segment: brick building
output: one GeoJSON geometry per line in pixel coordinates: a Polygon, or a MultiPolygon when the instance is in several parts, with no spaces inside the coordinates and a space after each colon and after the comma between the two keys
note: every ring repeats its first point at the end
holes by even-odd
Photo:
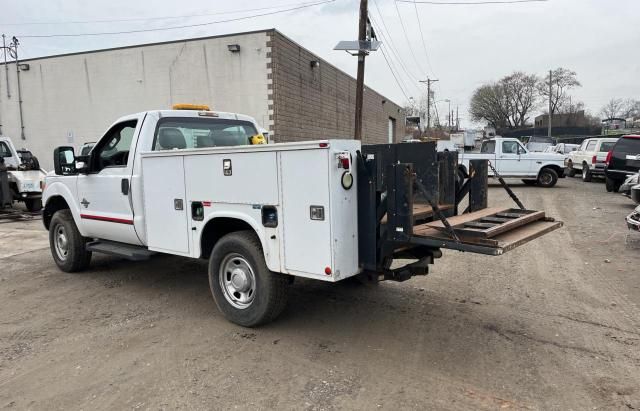
{"type": "MultiPolygon", "coordinates": [[[[0,134],[11,137],[17,146],[30,148],[41,160],[41,164],[48,169],[52,167],[51,153],[54,147],[61,145],[79,146],[85,142],[97,140],[113,121],[123,115],[140,111],[169,108],[176,103],[207,103],[215,110],[245,113],[254,117],[268,131],[272,140],[277,142],[329,138],[353,138],[356,80],[274,29],[260,31],[124,47],[44,57],[20,61],[20,96],[18,96],[16,67],[14,62],[9,63],[9,81],[0,75],[0,134]],[[23,101],[21,117],[18,99],[23,101]]],[[[366,86],[363,112],[363,142],[378,143],[401,140],[404,123],[401,107],[366,86]]]]}

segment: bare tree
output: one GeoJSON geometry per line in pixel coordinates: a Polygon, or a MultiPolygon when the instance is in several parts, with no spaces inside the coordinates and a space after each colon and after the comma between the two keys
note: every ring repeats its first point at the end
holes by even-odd
{"type": "Polygon", "coordinates": [[[531,110],[535,109],[538,103],[537,86],[539,81],[538,77],[532,74],[527,74],[523,72],[515,72],[510,75],[503,78],[500,82],[503,86],[506,94],[506,100],[509,107],[509,113],[512,124],[516,127],[524,127],[529,119],[529,114],[531,110]]]}
{"type": "Polygon", "coordinates": [[[570,90],[581,86],[581,84],[577,79],[577,73],[574,71],[560,67],[551,71],[551,80],[548,73],[538,84],[538,89],[540,93],[547,101],[551,100],[551,113],[552,115],[560,111],[562,107],[568,103],[569,99],[568,93],[570,90]]]}
{"type": "Polygon", "coordinates": [[[512,128],[513,126],[509,111],[510,109],[506,98],[506,94],[503,86],[499,83],[492,83],[483,85],[476,89],[472,96],[470,104],[470,112],[471,118],[475,121],[486,121],[495,128],[503,128],[507,127],[512,128]]]}
{"type": "Polygon", "coordinates": [[[621,115],[624,119],[631,118],[635,118],[640,117],[640,101],[633,99],[629,98],[624,100],[622,104],[621,115]]]}
{"type": "Polygon", "coordinates": [[[617,118],[624,114],[623,111],[624,101],[619,98],[613,98],[601,109],[601,113],[604,118],[617,118]]]}
{"type": "Polygon", "coordinates": [[[529,119],[530,113],[538,104],[537,85],[539,80],[536,76],[520,72],[515,72],[494,83],[486,84],[476,89],[471,99],[470,110],[471,117],[476,121],[484,120],[497,128],[515,128],[525,126],[529,119]]]}

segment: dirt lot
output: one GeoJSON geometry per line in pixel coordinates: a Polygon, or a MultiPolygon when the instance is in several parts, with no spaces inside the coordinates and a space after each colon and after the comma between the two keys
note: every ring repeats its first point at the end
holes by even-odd
{"type": "MultiPolygon", "coordinates": [[[[640,250],[626,247],[623,217],[633,209],[629,199],[606,193],[602,182],[586,183],[564,179],[553,190],[514,185],[526,206],[544,210],[566,223],[565,228],[498,258],[446,251],[427,277],[419,277],[403,283],[383,283],[376,287],[303,281],[295,282],[287,310],[276,323],[257,329],[244,329],[224,321],[209,295],[205,263],[160,255],[150,262],[132,263],[113,258],[94,257],[91,270],[78,275],[58,272],[49,254],[45,232],[39,222],[0,225],[0,407],[19,409],[213,409],[228,408],[331,409],[335,408],[388,409],[640,409],[640,269],[640,250]]],[[[490,189],[491,204],[509,204],[507,195],[497,186],[490,189]]]]}

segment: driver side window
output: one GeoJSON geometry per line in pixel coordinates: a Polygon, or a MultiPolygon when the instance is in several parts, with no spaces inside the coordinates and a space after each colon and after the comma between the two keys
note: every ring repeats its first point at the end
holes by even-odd
{"type": "Polygon", "coordinates": [[[519,145],[517,142],[513,141],[506,141],[502,143],[502,150],[503,154],[518,154],[518,149],[519,145]]]}
{"type": "Polygon", "coordinates": [[[94,163],[91,171],[98,172],[107,167],[126,167],[133,138],[137,122],[137,120],[133,120],[120,123],[111,128],[100,142],[98,147],[92,151],[92,159],[94,163]]]}

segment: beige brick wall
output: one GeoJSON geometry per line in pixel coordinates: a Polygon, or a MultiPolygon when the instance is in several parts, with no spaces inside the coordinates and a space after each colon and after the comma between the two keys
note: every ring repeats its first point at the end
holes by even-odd
{"type": "MultiPolygon", "coordinates": [[[[269,31],[270,41],[271,60],[268,64],[272,71],[271,99],[273,123],[271,127],[276,142],[322,139],[329,138],[352,138],[354,133],[355,90],[357,82],[351,77],[289,39],[277,31],[269,31]],[[313,60],[321,62],[319,67],[310,67],[313,60]]],[[[399,106],[369,88],[365,87],[363,118],[363,142],[368,143],[388,143],[389,127],[389,118],[395,119],[395,142],[402,138],[404,119],[399,106]]]]}

